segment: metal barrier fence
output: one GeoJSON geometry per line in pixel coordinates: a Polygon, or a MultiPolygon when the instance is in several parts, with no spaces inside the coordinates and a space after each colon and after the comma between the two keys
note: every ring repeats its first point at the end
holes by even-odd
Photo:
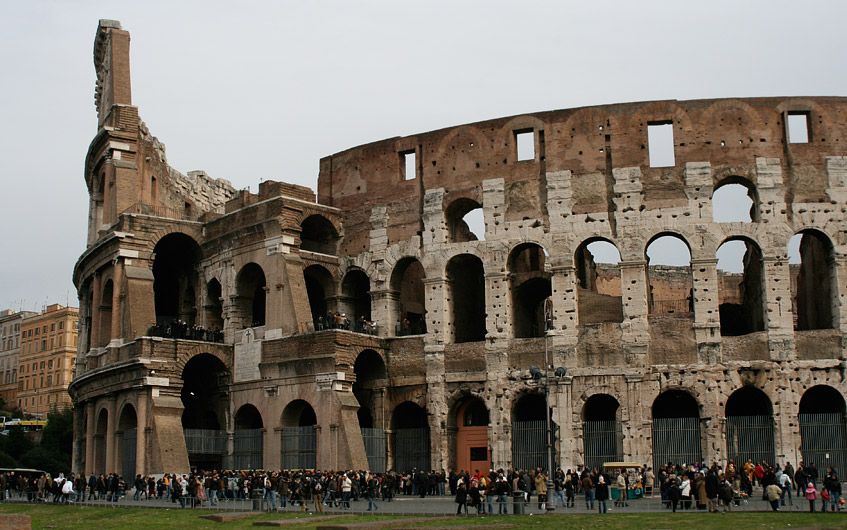
{"type": "Polygon", "coordinates": [[[244,429],[235,431],[233,442],[232,467],[235,469],[263,469],[263,429],[244,429]]]}
{"type": "Polygon", "coordinates": [[[225,432],[221,430],[199,429],[183,429],[186,446],[188,454],[198,454],[221,455],[226,452],[226,437],[225,432]]]}
{"type": "Polygon", "coordinates": [[[619,422],[615,420],[603,420],[599,421],[583,421],[585,465],[590,469],[601,467],[605,462],[622,460],[622,434],[619,422]]]}
{"type": "MultiPolygon", "coordinates": [[[[512,466],[518,469],[535,469],[539,467],[543,469],[548,469],[547,448],[547,433],[545,420],[536,420],[534,421],[512,422],[512,466]]],[[[554,446],[553,463],[558,462],[554,446]]]]}
{"type": "Polygon", "coordinates": [[[760,415],[756,416],[727,416],[726,424],[727,457],[733,460],[739,466],[748,460],[758,463],[764,461],[771,464],[775,462],[774,426],[773,417],[769,415],[760,415]]]}
{"type": "Polygon", "coordinates": [[[137,429],[127,429],[123,431],[122,444],[122,476],[128,481],[135,476],[136,460],[136,449],[137,429]]]}
{"type": "Polygon", "coordinates": [[[414,468],[421,470],[429,470],[431,466],[430,457],[430,435],[428,426],[420,428],[412,428],[396,429],[394,436],[394,469],[400,471],[408,471],[414,468]]]}
{"type": "Polygon", "coordinates": [[[383,429],[371,428],[361,428],[369,469],[374,472],[383,472],[387,471],[386,434],[383,429]]]}
{"type": "Polygon", "coordinates": [[[702,461],[700,422],[698,417],[685,417],[681,418],[653,418],[652,425],[653,462],[654,469],[658,469],[663,464],[670,462],[677,464],[688,463],[698,463],[702,461]]]}
{"type": "Polygon", "coordinates": [[[316,469],[316,431],[314,426],[299,426],[297,427],[285,427],[281,430],[282,464],[283,469],[316,469]]]}
{"type": "Polygon", "coordinates": [[[815,463],[820,470],[822,476],[827,467],[833,466],[842,479],[847,471],[847,424],[843,413],[819,413],[815,414],[799,414],[801,441],[802,439],[801,451],[803,459],[806,463],[815,463]]]}

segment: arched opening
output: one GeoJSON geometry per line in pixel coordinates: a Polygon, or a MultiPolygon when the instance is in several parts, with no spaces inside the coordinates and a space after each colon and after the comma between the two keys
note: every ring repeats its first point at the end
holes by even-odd
{"type": "Polygon", "coordinates": [[[190,326],[195,324],[197,302],[194,296],[194,286],[198,284],[197,268],[202,256],[200,246],[190,236],[179,233],[171,233],[159,240],[154,249],[153,274],[155,279],[153,284],[156,316],[156,324],[168,324],[175,320],[181,320],[190,326]]]}
{"type": "Polygon", "coordinates": [[[342,282],[342,311],[353,316],[355,324],[355,331],[362,333],[376,334],[376,327],[375,323],[371,321],[371,309],[370,282],[368,277],[362,270],[351,270],[345,276],[342,282]]]}
{"type": "Polygon", "coordinates": [[[620,404],[613,396],[606,394],[596,394],[587,399],[583,409],[583,433],[585,464],[589,469],[600,468],[604,462],[623,460],[623,440],[620,419],[620,404]]]}
{"type": "Polygon", "coordinates": [[[116,437],[117,445],[117,452],[121,459],[121,475],[128,481],[136,475],[136,461],[137,415],[134,407],[127,403],[123,408],[120,414],[118,424],[118,432],[116,437]]]}
{"type": "Polygon", "coordinates": [[[84,353],[89,351],[94,345],[92,341],[92,326],[93,318],[92,318],[94,306],[93,291],[90,278],[80,290],[81,296],[81,302],[79,323],[80,329],[78,337],[81,346],[79,351],[84,353]]]}
{"type": "Polygon", "coordinates": [[[395,334],[399,336],[426,334],[424,285],[425,271],[422,265],[416,258],[404,258],[398,262],[392,273],[391,280],[391,289],[397,293],[395,316],[396,322],[395,334]]]}
{"type": "Polygon", "coordinates": [[[808,389],[799,402],[799,418],[801,441],[800,448],[803,460],[808,464],[814,464],[823,472],[831,466],[843,476],[847,467],[847,421],[845,421],[845,400],[843,395],[833,387],[825,385],[817,385],[808,389]]]}
{"type": "Polygon", "coordinates": [[[316,469],[316,447],[317,435],[316,431],[317,421],[316,414],[312,406],[306,401],[298,399],[293,401],[286,406],[282,414],[281,447],[282,469],[290,470],[316,469]]]}
{"type": "Polygon", "coordinates": [[[454,257],[447,263],[446,270],[449,292],[449,304],[451,308],[452,331],[455,343],[484,341],[486,333],[485,285],[484,268],[482,262],[478,257],[468,254],[463,254],[454,257]]]}
{"type": "Polygon", "coordinates": [[[676,234],[660,234],[651,240],[646,249],[646,256],[648,260],[647,274],[648,278],[648,297],[649,313],[655,315],[674,315],[685,318],[693,318],[694,307],[693,296],[693,285],[690,250],[686,242],[676,234]]]}
{"type": "Polygon", "coordinates": [[[387,468],[387,451],[384,410],[385,390],[387,383],[387,370],[382,357],[376,351],[367,349],[361,352],[356,359],[354,366],[355,381],[353,385],[353,392],[360,406],[357,415],[363,438],[370,471],[383,473],[387,468]]]}
{"type": "Polygon", "coordinates": [[[491,459],[488,438],[489,412],[483,400],[475,397],[468,397],[458,403],[454,410],[453,414],[455,425],[450,426],[455,432],[454,443],[451,448],[454,452],[455,469],[465,471],[472,475],[480,471],[486,473],[491,467],[491,459]]]}
{"type": "Polygon", "coordinates": [[[338,235],[332,223],[323,216],[315,214],[308,217],[301,223],[301,243],[300,248],[301,250],[325,254],[334,256],[337,252],[336,248],[338,239],[338,235]]]}
{"type": "Polygon", "coordinates": [[[236,278],[236,289],[237,295],[233,320],[235,324],[235,329],[244,329],[250,327],[264,326],[266,318],[266,295],[267,291],[266,278],[264,272],[260,266],[254,263],[247,263],[239,272],[236,278]]]}
{"type": "Polygon", "coordinates": [[[579,319],[580,324],[590,324],[606,322],[623,322],[623,309],[620,270],[620,254],[617,248],[609,241],[597,238],[593,238],[582,243],[575,252],[575,257],[578,285],[579,319]]]}
{"type": "Polygon", "coordinates": [[[224,324],[223,320],[222,297],[222,290],[220,282],[214,278],[208,282],[206,289],[206,302],[204,307],[205,313],[205,325],[210,331],[215,332],[223,329],[224,324]]]}
{"type": "Polygon", "coordinates": [[[346,320],[349,324],[346,313],[340,313],[344,318],[336,319],[334,315],[329,315],[330,307],[326,301],[335,295],[335,291],[332,276],[327,269],[319,265],[312,265],[304,269],[304,276],[312,317],[317,329],[324,327],[336,328],[339,327],[344,327],[342,323],[346,320]]]}
{"type": "Polygon", "coordinates": [[[99,347],[105,347],[111,342],[113,302],[113,296],[114,286],[113,281],[110,279],[103,284],[99,310],[100,315],[99,328],[99,347]]]}
{"type": "Polygon", "coordinates": [[[225,417],[225,404],[228,400],[227,386],[228,382],[228,372],[223,362],[213,355],[205,353],[192,357],[183,367],[181,398],[183,405],[182,425],[190,464],[194,467],[207,470],[222,469],[226,443],[226,433],[221,428],[221,418],[225,417]]]}
{"type": "Polygon", "coordinates": [[[485,234],[484,217],[482,207],[479,203],[471,199],[466,198],[462,198],[454,201],[449,205],[445,213],[448,233],[448,240],[453,243],[457,243],[470,241],[485,240],[485,234]]]}
{"type": "Polygon", "coordinates": [[[98,415],[95,428],[94,443],[94,472],[105,475],[106,471],[106,438],[108,430],[109,416],[106,409],[102,409],[98,415]]]}
{"type": "Polygon", "coordinates": [[[261,415],[256,407],[251,404],[244,404],[237,412],[234,418],[234,431],[232,462],[232,468],[236,470],[263,470],[263,424],[261,415]]]}
{"type": "Polygon", "coordinates": [[[513,248],[508,261],[508,266],[512,297],[512,313],[513,333],[516,338],[542,337],[552,323],[545,318],[545,301],[552,295],[551,284],[549,276],[545,271],[546,253],[542,247],[533,243],[525,243],[513,248]]]}
{"type": "Polygon", "coordinates": [[[687,392],[680,390],[668,390],[656,397],[652,406],[652,426],[653,460],[654,469],[658,469],[662,464],[672,463],[676,465],[682,465],[702,462],[702,455],[699,407],[694,397],[687,392]]]}
{"type": "Polygon", "coordinates": [[[714,222],[719,223],[741,222],[746,223],[759,222],[758,203],[758,196],[755,188],[750,181],[742,177],[730,177],[723,180],[715,189],[712,196],[713,218],[714,222]]]}
{"type": "Polygon", "coordinates": [[[805,230],[792,237],[788,250],[792,293],[792,306],[795,316],[795,330],[832,329],[836,327],[837,304],[836,273],[832,244],[827,236],[817,230],[805,230]]]}
{"type": "MultiPolygon", "coordinates": [[[[512,466],[518,469],[527,470],[541,468],[548,469],[547,446],[547,403],[544,395],[539,393],[525,393],[515,403],[512,410],[512,466]]],[[[558,461],[556,447],[555,424],[551,422],[551,432],[554,463],[558,461]]]]}
{"type": "Polygon", "coordinates": [[[719,285],[719,303],[721,334],[725,336],[736,336],[765,330],[764,305],[764,285],[762,255],[758,245],[746,238],[735,238],[726,241],[718,249],[716,254],[719,285]]]}
{"type": "Polygon", "coordinates": [[[392,452],[394,461],[393,469],[398,472],[407,472],[414,469],[427,471],[431,468],[430,455],[430,435],[426,411],[415,403],[406,401],[395,407],[392,414],[393,448],[392,452]]]}
{"type": "Polygon", "coordinates": [[[727,457],[732,460],[739,466],[748,460],[758,463],[763,461],[773,465],[775,461],[774,425],[772,403],[768,396],[761,390],[752,386],[745,386],[732,393],[725,405],[726,423],[727,457]]]}

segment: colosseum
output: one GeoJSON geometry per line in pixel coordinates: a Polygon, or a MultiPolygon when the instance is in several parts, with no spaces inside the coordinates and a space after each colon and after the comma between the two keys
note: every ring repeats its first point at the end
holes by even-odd
{"type": "Polygon", "coordinates": [[[85,180],[90,196],[87,248],[73,269],[80,302],[80,342],[72,394],[75,413],[75,471],[137,473],[187,472],[190,468],[467,469],[547,466],[547,416],[551,416],[555,465],[565,467],[623,459],[644,463],[742,460],[809,461],[845,469],[845,342],[847,331],[847,168],[847,97],[790,97],[640,102],[541,112],[462,125],[355,147],[320,159],[317,189],[266,180],[254,194],[197,171],[182,174],[168,165],[164,147],[141,120],[131,98],[128,33],[114,20],[98,25],[94,48],[98,129],[85,158],[85,180]],[[718,265],[725,248],[736,266],[718,265]]]}

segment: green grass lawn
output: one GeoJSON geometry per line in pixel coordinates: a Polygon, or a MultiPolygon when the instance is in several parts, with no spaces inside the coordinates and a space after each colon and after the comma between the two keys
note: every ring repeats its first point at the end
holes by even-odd
{"type": "MultiPolygon", "coordinates": [[[[768,529],[795,530],[799,528],[836,528],[847,529],[847,514],[771,513],[738,513],[724,515],[703,513],[598,514],[585,515],[505,516],[454,518],[434,518],[426,523],[417,522],[413,526],[478,526],[483,529],[490,524],[501,523],[514,524],[517,529],[595,530],[616,529],[628,530],[691,529],[729,529],[736,528],[745,530],[768,529]]],[[[49,529],[74,530],[124,530],[169,528],[174,530],[188,528],[192,530],[251,528],[254,521],[301,517],[303,524],[290,527],[298,529],[312,529],[318,524],[388,519],[403,520],[398,516],[347,516],[332,521],[310,522],[309,517],[294,513],[274,514],[257,514],[247,519],[225,523],[218,523],[203,519],[198,516],[214,512],[197,510],[90,507],[10,504],[2,504],[0,513],[21,513],[31,515],[33,530],[49,529]]]]}

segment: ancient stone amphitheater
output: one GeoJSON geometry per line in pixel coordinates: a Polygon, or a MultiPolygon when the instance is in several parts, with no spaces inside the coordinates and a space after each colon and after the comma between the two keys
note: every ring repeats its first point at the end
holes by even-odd
{"type": "Polygon", "coordinates": [[[115,21],[100,21],[94,46],[99,126],[86,158],[85,179],[90,195],[88,246],[73,270],[80,301],[80,347],[71,392],[75,405],[74,469],[87,472],[160,473],[200,468],[466,469],[547,467],[547,412],[551,414],[555,466],[596,465],[616,459],[643,463],[754,460],[845,466],[845,360],[847,251],[847,98],[795,97],[641,102],[551,111],[478,122],[356,147],[321,159],[316,193],[301,186],[266,180],[255,195],[198,172],[180,173],[167,164],[164,146],[147,130],[131,100],[128,33],[115,21]]]}

